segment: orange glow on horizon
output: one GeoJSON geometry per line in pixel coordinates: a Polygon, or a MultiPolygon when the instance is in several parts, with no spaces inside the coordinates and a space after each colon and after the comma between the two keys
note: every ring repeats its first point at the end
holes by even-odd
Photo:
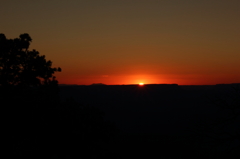
{"type": "Polygon", "coordinates": [[[100,83],[108,85],[129,85],[134,84],[139,85],[140,83],[147,84],[168,84],[189,85],[207,85],[224,84],[239,83],[240,77],[240,76],[228,75],[227,77],[225,74],[221,75],[202,75],[194,74],[186,75],[176,74],[178,75],[170,74],[162,74],[152,75],[148,74],[136,75],[127,75],[129,74],[121,75],[98,75],[94,76],[92,75],[70,76],[63,73],[57,73],[57,79],[59,82],[59,84],[67,84],[86,85],[90,85],[94,83],[100,83]]]}
{"type": "Polygon", "coordinates": [[[139,86],[144,86],[144,83],[139,83],[139,86]]]}

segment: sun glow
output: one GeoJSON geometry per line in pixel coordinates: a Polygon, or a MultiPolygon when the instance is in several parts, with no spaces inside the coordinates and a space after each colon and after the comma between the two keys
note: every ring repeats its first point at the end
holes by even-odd
{"type": "Polygon", "coordinates": [[[143,83],[139,83],[139,86],[143,86],[145,84],[143,83]]]}

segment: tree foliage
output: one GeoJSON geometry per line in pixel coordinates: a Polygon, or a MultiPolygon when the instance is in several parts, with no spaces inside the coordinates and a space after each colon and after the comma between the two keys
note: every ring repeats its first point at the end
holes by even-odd
{"type": "Polygon", "coordinates": [[[57,82],[53,74],[62,70],[59,68],[53,68],[51,61],[45,59],[45,56],[41,55],[35,50],[29,50],[29,46],[32,41],[31,37],[27,34],[21,34],[19,38],[11,39],[7,39],[4,34],[0,34],[0,105],[3,110],[6,127],[7,133],[9,136],[7,139],[11,146],[10,151],[11,158],[48,158],[52,157],[69,158],[66,156],[73,156],[73,158],[95,158],[96,154],[100,158],[105,158],[112,155],[114,151],[112,144],[115,138],[115,128],[113,124],[106,122],[100,110],[86,106],[82,106],[73,100],[62,101],[60,97],[57,82]]]}
{"type": "Polygon", "coordinates": [[[31,37],[26,33],[19,35],[19,38],[11,39],[7,39],[4,34],[0,34],[0,86],[37,86],[57,84],[57,80],[55,79],[54,72],[61,71],[61,68],[53,68],[51,60],[46,60],[44,55],[39,55],[39,52],[35,50],[29,50],[29,46],[32,41],[31,37]]]}

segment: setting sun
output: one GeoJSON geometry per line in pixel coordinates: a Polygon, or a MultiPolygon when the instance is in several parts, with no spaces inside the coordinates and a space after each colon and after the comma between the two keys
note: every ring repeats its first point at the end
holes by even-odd
{"type": "Polygon", "coordinates": [[[143,86],[145,84],[143,83],[139,83],[140,86],[143,86]]]}

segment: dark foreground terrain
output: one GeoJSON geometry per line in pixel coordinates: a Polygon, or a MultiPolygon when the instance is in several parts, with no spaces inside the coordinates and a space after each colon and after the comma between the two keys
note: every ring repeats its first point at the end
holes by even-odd
{"type": "Polygon", "coordinates": [[[126,150],[131,153],[132,157],[145,155],[147,157],[152,156],[158,156],[164,158],[171,158],[175,156],[178,158],[191,157],[195,156],[201,158],[227,155],[231,155],[235,157],[237,151],[240,150],[240,141],[239,137],[240,129],[240,117],[239,113],[240,105],[240,84],[223,85],[201,86],[189,86],[167,85],[147,85],[143,86],[133,85],[109,86],[103,85],[81,86],[61,86],[61,98],[72,98],[82,105],[98,108],[104,112],[105,119],[114,123],[119,130],[124,144],[118,147],[121,153],[125,155],[124,158],[132,158],[125,154],[126,150]]]}
{"type": "Polygon", "coordinates": [[[137,158],[141,157],[148,158],[218,158],[222,157],[227,158],[239,158],[240,142],[240,117],[239,113],[240,105],[240,84],[205,86],[180,86],[174,85],[147,85],[143,86],[133,85],[110,86],[104,85],[78,86],[60,85],[60,91],[58,95],[48,90],[24,90],[5,93],[1,96],[2,105],[7,108],[6,119],[7,130],[11,150],[10,157],[19,158],[19,157],[28,158],[137,158]]]}

